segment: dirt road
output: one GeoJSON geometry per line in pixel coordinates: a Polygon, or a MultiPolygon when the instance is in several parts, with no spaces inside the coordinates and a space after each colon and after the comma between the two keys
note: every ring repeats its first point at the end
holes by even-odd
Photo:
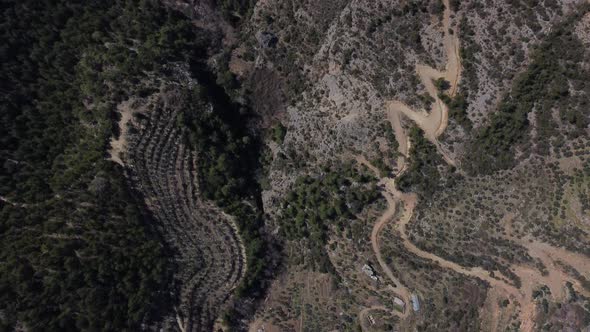
{"type": "Polygon", "coordinates": [[[391,289],[400,296],[399,297],[403,299],[406,304],[406,308],[401,315],[403,317],[407,316],[409,309],[408,307],[410,295],[410,291],[405,287],[403,285],[397,277],[395,277],[391,270],[381,255],[379,240],[379,234],[387,223],[392,220],[396,212],[396,203],[391,195],[385,195],[387,202],[387,208],[372,229],[371,240],[372,248],[381,267],[384,272],[393,284],[391,289]]]}
{"type": "MultiPolygon", "coordinates": [[[[486,301],[490,314],[490,327],[498,326],[505,310],[518,310],[522,331],[531,331],[535,330],[534,319],[536,305],[532,296],[532,291],[542,285],[547,285],[556,300],[562,300],[565,296],[564,284],[568,281],[573,283],[578,291],[586,296],[590,296],[589,291],[583,288],[578,281],[567,274],[557,262],[562,262],[583,272],[590,271],[590,258],[536,241],[518,241],[527,248],[531,256],[540,260],[548,269],[548,274],[544,275],[537,269],[530,266],[514,265],[510,268],[520,277],[522,284],[520,288],[513,286],[508,279],[498,271],[493,271],[494,278],[491,273],[479,267],[471,268],[465,267],[419,248],[411,242],[407,234],[407,226],[412,218],[417,199],[415,194],[402,193],[395,188],[394,178],[382,178],[380,184],[385,186],[383,194],[387,202],[387,208],[374,226],[371,235],[372,248],[383,271],[394,284],[393,290],[400,295],[407,304],[411,292],[403,286],[387,265],[381,255],[379,236],[380,232],[396,213],[396,202],[404,205],[404,213],[396,223],[401,235],[404,246],[408,251],[418,256],[435,262],[441,267],[488,282],[490,286],[488,293],[489,299],[510,298],[512,303],[516,301],[520,306],[511,304],[508,309],[499,308],[498,301],[486,301]]],[[[401,124],[401,116],[404,115],[414,122],[424,131],[425,137],[435,144],[438,151],[449,165],[456,165],[436,139],[445,131],[448,121],[448,108],[438,96],[438,92],[432,81],[442,77],[451,84],[447,93],[452,97],[456,94],[461,75],[461,67],[457,34],[450,34],[450,11],[449,0],[444,0],[446,7],[443,18],[444,46],[447,57],[447,63],[443,72],[425,65],[417,65],[416,70],[427,91],[435,100],[430,111],[412,109],[401,101],[391,101],[387,103],[387,117],[391,124],[399,145],[399,152],[404,156],[408,157],[410,142],[401,124]]],[[[404,172],[407,166],[404,158],[400,158],[398,177],[404,172]]],[[[377,169],[363,158],[357,158],[357,161],[366,165],[378,175],[377,169]]],[[[383,308],[364,308],[359,315],[362,325],[364,316],[370,310],[383,308]]],[[[408,316],[409,309],[402,316],[408,316]]]]}
{"type": "Polygon", "coordinates": [[[406,136],[401,125],[401,115],[405,116],[411,120],[423,130],[427,139],[434,143],[441,154],[449,164],[455,165],[454,161],[449,157],[447,152],[443,150],[437,140],[437,137],[441,135],[447,127],[448,119],[448,107],[439,97],[439,92],[432,81],[442,78],[449,82],[450,86],[447,93],[452,97],[456,94],[461,75],[462,68],[459,54],[460,46],[457,33],[448,33],[451,28],[451,14],[449,0],[444,0],[445,8],[442,25],[443,35],[443,45],[447,56],[447,60],[444,71],[440,71],[427,65],[419,64],[416,65],[416,71],[427,92],[434,100],[430,110],[414,110],[410,107],[401,101],[395,100],[386,103],[387,111],[387,116],[394,130],[396,138],[400,144],[399,152],[406,156],[408,152],[406,136]]]}
{"type": "MultiPolygon", "coordinates": [[[[521,331],[533,331],[535,327],[533,319],[536,305],[532,296],[532,291],[543,285],[548,286],[554,299],[563,300],[566,295],[564,286],[568,281],[575,285],[576,291],[586,296],[590,296],[590,292],[581,285],[579,281],[565,273],[556,263],[558,261],[574,267],[583,273],[590,270],[590,258],[580,254],[569,252],[561,248],[556,248],[547,244],[536,241],[520,241],[520,243],[528,249],[530,256],[540,259],[548,269],[548,274],[544,275],[538,270],[530,266],[520,265],[514,265],[510,268],[520,277],[522,284],[520,288],[516,288],[500,271],[494,271],[494,278],[490,272],[479,267],[469,268],[443,258],[419,248],[408,238],[407,226],[412,218],[414,209],[417,203],[417,196],[412,193],[405,193],[398,191],[395,187],[395,181],[391,178],[382,178],[379,184],[384,185],[385,189],[382,193],[387,200],[387,208],[374,226],[371,236],[372,246],[378,261],[387,277],[396,285],[391,289],[398,294],[407,304],[411,291],[406,288],[392,272],[382,257],[379,239],[380,232],[396,213],[396,204],[401,203],[404,209],[403,215],[395,222],[403,241],[404,248],[417,256],[433,261],[442,268],[449,269],[467,276],[481,279],[489,283],[491,288],[488,294],[497,298],[499,294],[520,304],[520,319],[522,323],[521,331]]],[[[398,315],[405,318],[409,313],[409,309],[402,315],[398,315]]],[[[501,311],[496,301],[494,310],[501,311]]],[[[367,160],[357,159],[364,164],[368,164],[367,160]]],[[[492,324],[498,325],[493,320],[492,324]]]]}
{"type": "MultiPolygon", "coordinates": [[[[405,302],[406,306],[404,312],[393,311],[393,313],[401,317],[406,317],[409,312],[408,303],[409,305],[410,292],[395,276],[383,258],[380,251],[379,238],[380,233],[384,227],[394,216],[396,212],[396,202],[394,201],[392,196],[385,195],[387,202],[387,208],[379,218],[372,228],[371,239],[372,248],[376,256],[378,263],[385,274],[392,283],[390,290],[392,291],[405,302]]],[[[355,158],[358,163],[364,165],[374,173],[378,178],[380,175],[380,171],[362,156],[356,156],[355,158]]],[[[380,181],[380,185],[386,185],[387,178],[385,178],[380,181]]]]}

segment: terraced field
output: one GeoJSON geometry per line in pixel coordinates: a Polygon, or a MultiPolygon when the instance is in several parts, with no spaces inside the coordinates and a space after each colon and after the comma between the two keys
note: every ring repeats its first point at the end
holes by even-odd
{"type": "Polygon", "coordinates": [[[128,142],[128,154],[125,163],[129,170],[129,176],[134,186],[144,197],[146,204],[153,214],[158,223],[158,230],[174,253],[174,259],[176,266],[175,295],[179,300],[176,309],[176,318],[170,317],[164,324],[164,330],[199,331],[212,330],[214,322],[220,314],[232,291],[240,281],[246,270],[244,249],[232,219],[210,203],[202,200],[199,191],[196,162],[198,154],[183,143],[183,133],[176,123],[178,108],[172,105],[173,96],[165,96],[157,99],[142,119],[135,119],[134,123],[135,129],[128,142]]]}

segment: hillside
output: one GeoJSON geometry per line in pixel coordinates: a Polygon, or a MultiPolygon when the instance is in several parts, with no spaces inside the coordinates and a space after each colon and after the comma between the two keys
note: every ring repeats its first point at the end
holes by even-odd
{"type": "Polygon", "coordinates": [[[59,1],[8,1],[2,4],[0,92],[0,331],[8,331],[442,331],[584,331],[590,328],[590,11],[590,2],[574,0],[413,0],[377,1],[181,0],[59,1]]]}

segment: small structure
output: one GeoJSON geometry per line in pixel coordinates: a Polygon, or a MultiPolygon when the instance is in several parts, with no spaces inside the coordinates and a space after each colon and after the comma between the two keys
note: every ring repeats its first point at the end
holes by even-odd
{"type": "Polygon", "coordinates": [[[417,312],[420,310],[420,305],[418,296],[416,294],[412,294],[411,297],[412,306],[414,311],[417,312]]]}
{"type": "Polygon", "coordinates": [[[369,276],[372,280],[377,281],[379,280],[379,278],[374,270],[371,265],[366,264],[362,266],[362,271],[369,276]]]}
{"type": "Polygon", "coordinates": [[[371,325],[375,325],[376,322],[372,315],[368,315],[368,319],[371,324],[371,325]]]}
{"type": "Polygon", "coordinates": [[[402,313],[405,311],[405,303],[401,298],[395,297],[394,296],[393,303],[394,307],[399,308],[402,313]]]}

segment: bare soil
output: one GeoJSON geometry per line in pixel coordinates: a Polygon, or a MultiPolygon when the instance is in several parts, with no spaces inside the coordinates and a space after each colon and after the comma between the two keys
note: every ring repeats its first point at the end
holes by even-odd
{"type": "Polygon", "coordinates": [[[132,100],[127,100],[118,105],[117,109],[121,117],[118,123],[119,128],[120,132],[119,136],[116,140],[113,136],[111,139],[110,145],[111,147],[108,151],[111,160],[123,166],[124,166],[123,155],[127,148],[128,130],[128,123],[131,121],[134,111],[131,107],[132,100]]]}

